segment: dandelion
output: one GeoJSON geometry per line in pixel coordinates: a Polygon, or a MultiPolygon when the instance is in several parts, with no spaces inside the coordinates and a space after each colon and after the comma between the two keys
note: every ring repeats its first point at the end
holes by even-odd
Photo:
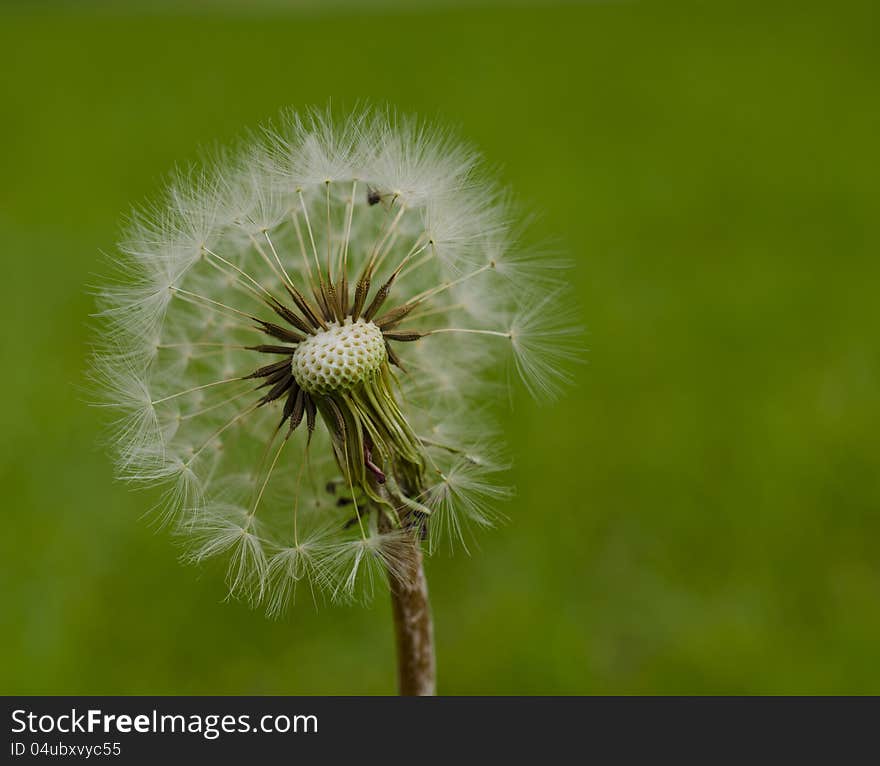
{"type": "Polygon", "coordinates": [[[118,262],[118,279],[99,293],[101,324],[94,375],[116,416],[112,433],[119,475],[130,482],[164,487],[160,516],[186,543],[193,562],[218,557],[226,561],[228,592],[279,616],[300,593],[346,601],[368,597],[384,582],[390,588],[396,625],[401,693],[434,693],[433,631],[421,555],[436,549],[443,538],[463,547],[475,529],[493,525],[510,490],[497,482],[506,467],[488,419],[492,401],[506,401],[504,377],[494,372],[507,359],[536,397],[553,397],[568,380],[567,366],[577,354],[558,260],[518,253],[510,234],[511,208],[482,176],[477,155],[440,131],[384,113],[364,111],[338,125],[327,113],[291,114],[215,160],[209,169],[177,174],[159,204],[134,216],[118,262]]]}

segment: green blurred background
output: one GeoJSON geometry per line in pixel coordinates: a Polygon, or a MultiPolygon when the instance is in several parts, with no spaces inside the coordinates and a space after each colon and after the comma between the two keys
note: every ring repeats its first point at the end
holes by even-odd
{"type": "Polygon", "coordinates": [[[390,693],[394,688],[390,609],[381,595],[370,608],[314,608],[303,600],[282,623],[223,600],[219,573],[184,567],[172,542],[139,519],[152,500],[115,483],[100,445],[101,415],[83,404],[91,284],[131,205],[156,192],[167,170],[287,107],[381,101],[461,128],[539,218],[532,233],[572,255],[590,354],[576,388],[559,404],[537,408],[520,390],[506,427],[517,464],[509,525],[485,536],[473,556],[437,557],[428,564],[437,626],[440,693],[729,693],[880,692],[880,525],[878,141],[880,118],[877,18],[871,4],[663,3],[396,7],[377,0],[366,14],[342,7],[284,9],[281,3],[171,5],[4,5],[0,19],[0,216],[2,343],[0,692],[14,693],[390,693]]]}

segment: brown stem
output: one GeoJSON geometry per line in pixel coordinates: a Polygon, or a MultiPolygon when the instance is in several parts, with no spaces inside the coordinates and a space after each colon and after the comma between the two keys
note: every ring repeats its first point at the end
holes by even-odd
{"type": "Polygon", "coordinates": [[[403,696],[432,696],[436,693],[434,648],[433,643],[433,627],[426,579],[423,566],[423,557],[417,542],[409,550],[404,578],[392,578],[390,587],[397,649],[399,694],[403,696]]]}

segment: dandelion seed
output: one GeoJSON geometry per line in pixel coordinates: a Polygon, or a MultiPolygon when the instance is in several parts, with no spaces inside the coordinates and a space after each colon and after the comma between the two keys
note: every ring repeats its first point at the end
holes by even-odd
{"type": "Polygon", "coordinates": [[[304,583],[313,600],[317,600],[317,593],[327,589],[328,575],[325,571],[328,541],[333,533],[332,527],[325,527],[298,538],[293,544],[280,549],[270,557],[267,572],[267,589],[268,595],[266,609],[267,615],[274,618],[281,616],[295,599],[298,586],[304,583]]]}

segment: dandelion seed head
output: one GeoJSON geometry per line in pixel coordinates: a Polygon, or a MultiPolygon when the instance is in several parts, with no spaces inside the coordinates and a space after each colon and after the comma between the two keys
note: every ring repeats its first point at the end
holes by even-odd
{"type": "Polygon", "coordinates": [[[538,253],[523,254],[511,232],[513,208],[482,171],[477,153],[446,132],[386,111],[363,110],[339,121],[326,112],[292,113],[195,169],[178,171],[158,203],[133,213],[109,283],[97,290],[100,328],[93,377],[112,416],[111,436],[119,474],[128,481],[163,487],[158,517],[188,542],[188,560],[224,559],[229,595],[263,605],[270,617],[282,614],[300,587],[341,600],[359,600],[384,581],[406,578],[414,545],[434,550],[444,539],[457,546],[501,518],[498,507],[510,494],[490,417],[495,401],[503,407],[509,397],[497,368],[507,358],[536,398],[552,398],[567,384],[579,353],[560,262],[538,253]]]}

